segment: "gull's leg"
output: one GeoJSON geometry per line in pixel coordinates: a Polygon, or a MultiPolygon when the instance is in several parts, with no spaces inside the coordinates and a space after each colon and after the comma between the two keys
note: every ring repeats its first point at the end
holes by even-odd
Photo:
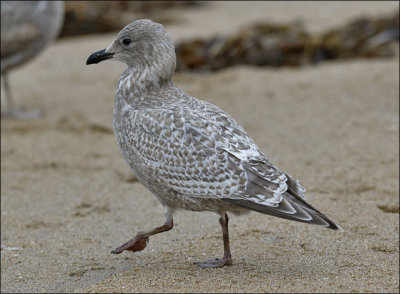
{"type": "Polygon", "coordinates": [[[4,93],[6,101],[6,110],[3,112],[2,110],[2,115],[3,113],[6,114],[12,112],[12,111],[14,108],[13,100],[11,94],[8,80],[8,76],[7,72],[2,74],[2,78],[4,93]]]}
{"type": "Polygon", "coordinates": [[[173,221],[172,214],[168,208],[167,207],[166,218],[164,225],[160,226],[148,231],[143,231],[139,232],[136,236],[124,244],[117,248],[110,253],[115,254],[119,254],[126,250],[136,252],[134,251],[139,251],[143,250],[146,246],[148,242],[148,238],[153,235],[167,231],[172,229],[173,227],[173,221]]]}
{"type": "Polygon", "coordinates": [[[195,264],[201,267],[206,268],[211,268],[222,267],[226,265],[230,265],[232,264],[232,260],[230,250],[229,242],[228,223],[228,217],[226,213],[219,219],[222,228],[224,245],[224,255],[222,259],[208,260],[210,261],[200,262],[196,262],[195,264]]]}
{"type": "Polygon", "coordinates": [[[40,111],[36,110],[26,111],[20,109],[16,109],[14,106],[14,102],[11,93],[9,85],[8,75],[6,72],[2,74],[3,85],[4,87],[4,93],[6,101],[5,103],[6,103],[5,111],[1,110],[1,116],[3,117],[24,118],[38,118],[42,115],[40,111]]]}

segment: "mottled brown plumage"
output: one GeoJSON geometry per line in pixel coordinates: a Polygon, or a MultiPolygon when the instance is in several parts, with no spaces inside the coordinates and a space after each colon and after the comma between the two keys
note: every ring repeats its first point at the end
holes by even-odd
{"type": "Polygon", "coordinates": [[[173,228],[172,213],[180,209],[196,211],[211,211],[219,214],[224,238],[224,255],[222,259],[198,263],[201,267],[219,267],[232,264],[229,245],[227,212],[241,214],[253,210],[283,218],[319,225],[333,229],[340,229],[336,225],[320,212],[305,202],[303,194],[304,188],[291,176],[281,171],[268,160],[255,143],[235,120],[215,105],[197,99],[186,93],[174,84],[172,80],[176,60],[172,38],[167,34],[161,25],[148,20],[138,20],[125,27],[107,49],[92,54],[88,59],[87,64],[95,63],[110,58],[124,62],[129,66],[120,78],[115,97],[113,125],[116,140],[125,159],[137,177],[159,200],[167,210],[167,217],[164,225],[147,232],[141,232],[134,238],[112,252],[119,253],[125,250],[138,251],[144,249],[150,236],[173,228]]]}

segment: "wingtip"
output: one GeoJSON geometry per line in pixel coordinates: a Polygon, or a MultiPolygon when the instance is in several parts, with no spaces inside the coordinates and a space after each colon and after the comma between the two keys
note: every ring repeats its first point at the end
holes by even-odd
{"type": "Polygon", "coordinates": [[[338,231],[343,232],[344,232],[344,229],[338,225],[336,225],[338,231]]]}
{"type": "Polygon", "coordinates": [[[344,232],[344,229],[338,225],[333,223],[331,224],[327,227],[327,228],[335,230],[342,232],[344,232]]]}

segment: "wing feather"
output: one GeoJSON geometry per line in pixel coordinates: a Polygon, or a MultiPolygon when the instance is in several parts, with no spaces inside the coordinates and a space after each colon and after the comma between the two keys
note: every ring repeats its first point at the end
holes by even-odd
{"type": "Polygon", "coordinates": [[[333,222],[327,217],[302,199],[294,196],[287,192],[283,195],[283,199],[278,206],[274,207],[266,205],[260,204],[255,203],[247,200],[229,199],[224,199],[227,201],[238,205],[238,206],[247,208],[256,211],[281,218],[307,223],[322,226],[326,228],[337,230],[343,230],[333,222]],[[294,210],[288,210],[288,207],[292,208],[294,210]],[[295,213],[292,211],[295,210],[295,213]]]}
{"type": "Polygon", "coordinates": [[[239,199],[245,197],[242,192],[245,188],[247,179],[245,170],[239,159],[224,150],[229,147],[229,140],[224,133],[220,132],[219,124],[212,120],[207,120],[203,113],[194,113],[186,109],[169,109],[164,107],[150,110],[142,110],[137,113],[133,121],[135,125],[131,129],[141,128],[142,131],[126,134],[133,138],[130,146],[134,146],[149,164],[153,166],[157,173],[157,178],[161,179],[167,187],[179,193],[193,197],[216,198],[232,197],[239,199]]]}
{"type": "Polygon", "coordinates": [[[165,104],[152,109],[144,108],[139,111],[133,110],[135,117],[131,117],[132,126],[123,129],[130,133],[124,135],[132,138],[131,146],[137,149],[137,153],[156,171],[155,178],[161,181],[164,186],[186,196],[205,198],[218,198],[246,208],[275,216],[292,220],[319,225],[334,229],[341,229],[324,215],[309,204],[305,202],[303,193],[304,189],[294,177],[281,171],[266,159],[257,146],[236,121],[217,107],[208,103],[193,99],[179,105],[175,102],[174,107],[169,107],[165,104]],[[131,132],[139,128],[140,132],[131,132]]]}

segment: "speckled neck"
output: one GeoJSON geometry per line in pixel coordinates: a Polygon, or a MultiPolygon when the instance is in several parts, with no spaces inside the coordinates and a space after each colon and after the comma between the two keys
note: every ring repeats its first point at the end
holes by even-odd
{"type": "Polygon", "coordinates": [[[169,75],[162,75],[156,74],[155,68],[149,67],[141,69],[134,67],[128,67],[122,75],[120,79],[118,84],[118,88],[123,96],[126,100],[131,101],[138,97],[142,97],[158,91],[161,88],[167,85],[172,84],[172,73],[169,75]]]}

